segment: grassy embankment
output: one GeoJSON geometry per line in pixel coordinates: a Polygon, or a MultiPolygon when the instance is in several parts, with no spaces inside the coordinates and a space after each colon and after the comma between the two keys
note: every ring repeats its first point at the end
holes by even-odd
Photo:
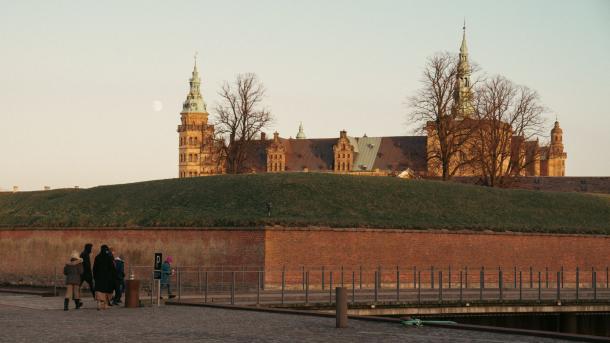
{"type": "Polygon", "coordinates": [[[44,226],[61,227],[103,226],[181,227],[189,226],[248,226],[263,225],[355,227],[431,229],[459,229],[536,232],[593,233],[610,234],[610,198],[581,194],[498,189],[452,183],[429,181],[410,181],[386,177],[362,177],[308,173],[289,174],[229,175],[184,179],[173,179],[81,189],[64,189],[40,192],[6,193],[0,194],[0,227],[44,226]],[[266,202],[272,202],[272,216],[267,218],[266,202]]]}

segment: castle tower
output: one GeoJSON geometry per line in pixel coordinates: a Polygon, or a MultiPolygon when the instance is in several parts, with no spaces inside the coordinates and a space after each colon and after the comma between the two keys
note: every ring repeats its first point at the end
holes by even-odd
{"type": "Polygon", "coordinates": [[[548,176],[565,176],[565,161],[567,158],[567,154],[564,150],[563,142],[562,140],[563,136],[563,132],[560,126],[558,121],[555,121],[553,129],[551,131],[551,140],[548,151],[548,176]]]}
{"type": "Polygon", "coordinates": [[[453,96],[454,100],[452,111],[453,117],[462,119],[471,117],[474,112],[474,108],[472,104],[472,92],[470,79],[471,71],[468,59],[468,51],[466,41],[465,31],[466,27],[464,21],[463,32],[463,36],[459,55],[458,68],[456,78],[456,82],[453,96]]]}
{"type": "Polygon", "coordinates": [[[200,90],[201,81],[197,67],[197,57],[195,54],[195,60],[193,72],[189,82],[190,88],[183,106],[181,113],[181,123],[178,127],[177,131],[179,134],[179,177],[190,177],[202,175],[203,172],[202,163],[204,159],[202,155],[202,146],[205,141],[209,141],[208,113],[206,109],[206,105],[202,97],[200,90]]]}
{"type": "Polygon", "coordinates": [[[303,128],[302,121],[299,126],[299,130],[296,136],[296,139],[306,139],[305,132],[304,134],[303,128]]]}

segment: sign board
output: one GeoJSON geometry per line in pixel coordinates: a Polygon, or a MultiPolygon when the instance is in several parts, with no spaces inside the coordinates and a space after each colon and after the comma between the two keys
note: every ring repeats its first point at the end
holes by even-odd
{"type": "Polygon", "coordinates": [[[154,268],[153,266],[154,274],[154,278],[157,279],[161,279],[162,259],[162,253],[155,253],[154,256],[154,268]]]}

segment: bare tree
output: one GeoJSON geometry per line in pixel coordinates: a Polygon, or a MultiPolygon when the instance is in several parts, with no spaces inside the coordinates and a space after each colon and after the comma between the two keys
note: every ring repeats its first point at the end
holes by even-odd
{"type": "Polygon", "coordinates": [[[271,113],[261,104],[265,96],[265,88],[254,73],[238,74],[233,84],[225,82],[218,94],[221,100],[216,109],[217,132],[225,142],[222,146],[221,154],[226,162],[226,169],[228,173],[239,173],[243,171],[243,164],[247,157],[248,145],[262,129],[271,123],[272,119],[271,113]]]}
{"type": "Polygon", "coordinates": [[[443,180],[447,180],[458,172],[461,168],[470,163],[465,152],[466,146],[473,132],[475,122],[471,120],[462,118],[459,112],[452,110],[455,106],[456,80],[458,73],[458,56],[445,52],[436,54],[429,58],[423,72],[422,87],[415,95],[408,98],[408,104],[410,108],[409,118],[410,122],[418,126],[418,132],[427,135],[429,140],[427,155],[429,165],[436,166],[428,172],[432,173],[439,169],[443,180]]]}
{"type": "Polygon", "coordinates": [[[469,153],[473,156],[475,168],[480,171],[482,183],[489,186],[502,186],[507,184],[513,176],[520,175],[525,168],[536,161],[535,154],[539,154],[536,142],[534,151],[526,151],[525,143],[541,132],[544,122],[542,115],[544,108],[539,101],[539,95],[534,91],[524,86],[516,85],[509,80],[501,76],[496,76],[483,83],[477,88],[475,99],[475,117],[480,122],[476,132],[475,143],[469,153]]]}

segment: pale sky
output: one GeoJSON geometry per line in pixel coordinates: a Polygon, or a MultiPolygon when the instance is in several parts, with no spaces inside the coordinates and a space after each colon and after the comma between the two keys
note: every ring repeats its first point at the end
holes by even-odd
{"type": "Polygon", "coordinates": [[[610,176],[610,168],[610,1],[326,1],[0,1],[0,189],[8,190],[17,185],[23,190],[109,184],[177,177],[178,161],[176,126],[193,64],[193,54],[198,50],[203,96],[210,110],[214,108],[220,83],[244,72],[256,72],[268,90],[265,103],[277,119],[267,133],[278,130],[283,137],[295,136],[301,120],[307,137],[337,137],[341,128],[356,136],[412,135],[407,125],[405,99],[419,88],[425,58],[439,51],[458,52],[463,18],[467,19],[467,35],[470,57],[490,75],[499,74],[539,91],[543,103],[551,110],[547,114],[549,130],[556,114],[564,131],[568,176],[610,176]]]}

